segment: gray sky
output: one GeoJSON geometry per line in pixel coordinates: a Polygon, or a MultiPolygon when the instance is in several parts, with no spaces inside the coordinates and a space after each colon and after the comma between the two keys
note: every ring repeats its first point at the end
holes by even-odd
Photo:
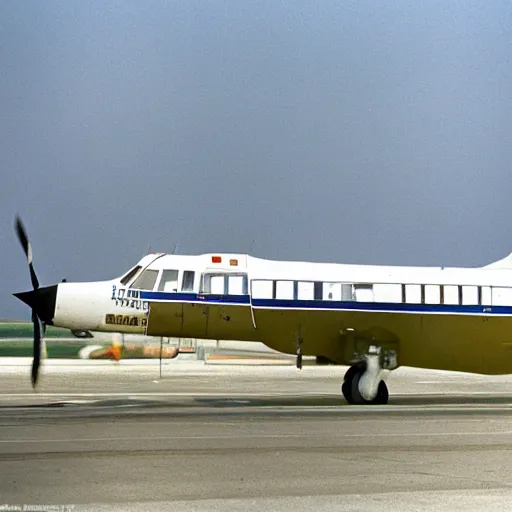
{"type": "Polygon", "coordinates": [[[0,317],[29,319],[30,312],[10,294],[30,288],[28,269],[13,230],[14,213],[21,213],[33,244],[36,270],[43,285],[62,280],[100,280],[120,275],[149,250],[171,251],[178,242],[180,254],[238,250],[269,258],[358,263],[480,266],[512,252],[512,8],[509,1],[486,1],[293,1],[73,1],[26,2],[0,1],[0,232],[1,256],[0,317]]]}

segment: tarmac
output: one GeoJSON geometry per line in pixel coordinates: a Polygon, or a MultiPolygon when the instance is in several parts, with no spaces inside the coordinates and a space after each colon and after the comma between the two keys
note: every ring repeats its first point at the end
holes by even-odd
{"type": "Polygon", "coordinates": [[[301,371],[288,363],[267,365],[264,358],[203,361],[180,360],[180,356],[161,365],[158,360],[91,361],[87,360],[45,360],[36,392],[30,386],[30,358],[0,358],[0,510],[38,504],[37,510],[137,511],[306,510],[366,511],[417,510],[454,511],[507,510],[512,502],[512,376],[489,376],[400,368],[389,376],[390,402],[385,406],[348,406],[339,390],[346,367],[305,365],[301,371]]]}

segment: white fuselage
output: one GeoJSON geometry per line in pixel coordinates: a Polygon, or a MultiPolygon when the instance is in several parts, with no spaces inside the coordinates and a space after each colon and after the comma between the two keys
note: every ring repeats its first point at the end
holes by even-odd
{"type": "Polygon", "coordinates": [[[157,336],[260,341],[277,350],[294,354],[297,335],[304,339],[304,354],[323,355],[341,363],[349,359],[340,348],[339,336],[345,329],[356,329],[369,339],[377,336],[399,345],[403,364],[496,373],[512,371],[512,363],[508,346],[512,347],[512,329],[508,329],[508,317],[512,328],[512,274],[509,257],[484,268],[451,268],[372,266],[323,263],[272,261],[239,254],[208,254],[193,256],[153,254],[145,256],[126,276],[108,281],[85,283],[59,283],[53,324],[71,329],[142,334],[157,336]],[[472,337],[482,342],[471,352],[464,349],[473,345],[472,337]]]}
{"type": "MultiPolygon", "coordinates": [[[[216,301],[232,302],[233,298],[246,295],[254,303],[261,301],[275,301],[274,307],[281,307],[280,301],[293,301],[297,307],[310,307],[314,309],[325,307],[327,302],[339,304],[340,308],[401,311],[410,313],[493,314],[512,314],[512,270],[500,268],[452,268],[351,265],[326,263],[273,261],[242,255],[210,254],[195,256],[184,256],[164,254],[150,254],[137,263],[138,271],[127,280],[119,278],[108,281],[77,283],[59,283],[58,288],[54,325],[73,329],[104,330],[122,330],[105,321],[107,314],[147,316],[150,302],[173,300],[204,301],[205,296],[216,295],[216,301]],[[205,276],[209,276],[210,290],[206,289],[205,276]],[[141,274],[152,278],[142,283],[141,274]],[[221,258],[221,263],[212,263],[214,257],[221,258]]],[[[134,332],[133,326],[127,325],[126,332],[134,332]]]]}

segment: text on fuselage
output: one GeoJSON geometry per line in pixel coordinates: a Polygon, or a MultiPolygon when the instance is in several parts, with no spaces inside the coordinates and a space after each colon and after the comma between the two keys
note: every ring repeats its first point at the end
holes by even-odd
{"type": "Polygon", "coordinates": [[[136,289],[131,289],[119,288],[118,289],[116,285],[112,285],[112,293],[111,300],[114,301],[116,306],[133,308],[133,309],[145,311],[149,311],[149,302],[141,299],[140,294],[140,290],[136,289]]]}

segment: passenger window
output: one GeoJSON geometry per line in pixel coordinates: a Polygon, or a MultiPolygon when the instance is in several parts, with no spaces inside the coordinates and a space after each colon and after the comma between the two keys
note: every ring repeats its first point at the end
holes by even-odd
{"type": "Polygon", "coordinates": [[[444,304],[449,305],[458,305],[459,303],[458,287],[455,285],[446,285],[444,286],[443,295],[443,299],[444,304]]]}
{"type": "Polygon", "coordinates": [[[462,304],[467,305],[475,305],[479,304],[478,286],[462,286],[462,304]]]}
{"type": "Polygon", "coordinates": [[[178,270],[163,270],[162,275],[158,289],[158,291],[171,292],[177,292],[178,276],[178,270]]]}
{"type": "Polygon", "coordinates": [[[294,300],[294,281],[287,281],[283,280],[276,282],[276,299],[289,299],[294,300]]]}
{"type": "Polygon", "coordinates": [[[424,290],[425,298],[425,304],[441,304],[441,291],[440,293],[441,287],[438,285],[425,285],[425,292],[424,290]]]}
{"type": "Polygon", "coordinates": [[[412,284],[408,284],[405,286],[406,292],[406,302],[409,303],[415,303],[419,304],[422,302],[421,285],[412,284]]]}
{"type": "Polygon", "coordinates": [[[333,300],[338,301],[342,300],[342,287],[341,283],[329,283],[325,282],[323,285],[323,300],[333,300]]]}
{"type": "Polygon", "coordinates": [[[158,274],[158,270],[144,270],[134,282],[130,287],[134,289],[149,290],[153,290],[158,274]]]}
{"type": "Polygon", "coordinates": [[[299,281],[297,284],[297,298],[300,300],[314,300],[314,282],[305,282],[299,281]]]}
{"type": "Polygon", "coordinates": [[[483,286],[485,287],[481,287],[481,304],[484,305],[491,305],[492,301],[491,296],[491,288],[487,286],[483,286]]]}
{"type": "Polygon", "coordinates": [[[273,281],[267,280],[252,280],[252,297],[258,299],[273,299],[273,281]]]}
{"type": "Polygon", "coordinates": [[[356,301],[361,302],[374,302],[373,286],[370,284],[354,284],[355,295],[356,301]]]}
{"type": "Polygon", "coordinates": [[[375,302],[386,303],[400,303],[402,300],[402,285],[398,284],[374,284],[373,289],[374,294],[375,302]]]}
{"type": "Polygon", "coordinates": [[[132,278],[137,274],[142,267],[140,265],[135,267],[129,271],[121,278],[120,282],[125,286],[129,283],[132,278]]]}
{"type": "Polygon", "coordinates": [[[195,272],[193,271],[184,271],[183,276],[182,282],[182,286],[181,290],[184,291],[193,291],[194,287],[194,280],[195,272]]]}
{"type": "Polygon", "coordinates": [[[344,283],[342,284],[341,285],[341,300],[344,301],[351,301],[356,300],[355,293],[355,286],[352,284],[344,283]]]}
{"type": "Polygon", "coordinates": [[[504,287],[492,287],[492,305],[505,306],[512,306],[512,289],[504,287]]]}

